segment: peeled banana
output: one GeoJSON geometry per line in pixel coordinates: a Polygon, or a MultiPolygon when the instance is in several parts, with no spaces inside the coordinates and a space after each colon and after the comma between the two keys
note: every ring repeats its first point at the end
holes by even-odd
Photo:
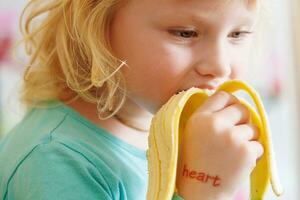
{"type": "MultiPolygon", "coordinates": [[[[147,151],[148,167],[149,175],[147,196],[147,200],[171,200],[176,188],[175,184],[176,180],[177,164],[180,143],[182,134],[186,123],[188,119],[192,114],[211,94],[208,90],[203,90],[193,87],[186,91],[183,91],[171,97],[169,101],[160,108],[153,118],[151,124],[149,138],[149,148],[147,151]]],[[[256,107],[257,113],[245,100],[240,101],[249,109],[251,117],[251,122],[259,128],[260,133],[259,142],[264,146],[264,153],[257,163],[251,174],[250,181],[250,200],[262,200],[268,187],[270,181],[274,193],[279,196],[284,192],[279,181],[274,155],[267,117],[259,96],[251,87],[244,82],[237,80],[231,80],[222,84],[216,91],[225,91],[231,93],[235,92],[239,90],[243,90],[249,94],[253,100],[256,107]]]]}

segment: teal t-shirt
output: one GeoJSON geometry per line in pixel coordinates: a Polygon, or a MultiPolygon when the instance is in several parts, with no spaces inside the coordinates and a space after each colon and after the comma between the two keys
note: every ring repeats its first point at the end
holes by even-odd
{"type": "MultiPolygon", "coordinates": [[[[143,151],[127,143],[114,136],[105,130],[97,126],[66,105],[58,101],[48,102],[48,107],[38,108],[32,109],[19,124],[14,127],[0,143],[0,199],[7,200],[103,200],[141,200],[146,199],[148,177],[146,151],[143,151]]],[[[173,200],[180,200],[181,197],[174,195],[173,200]]]]}
{"type": "MultiPolygon", "coordinates": [[[[148,178],[146,152],[139,149],[125,142],[114,136],[105,130],[97,126],[66,105],[60,102],[55,101],[49,103],[47,107],[32,109],[19,124],[14,127],[0,143],[0,199],[7,200],[98,200],[141,200],[146,199],[147,185],[148,178]]],[[[178,196],[174,195],[173,200],[178,199],[182,199],[178,196]]]]}
{"type": "Polygon", "coordinates": [[[106,200],[141,200],[146,198],[147,184],[147,165],[146,152],[128,144],[95,125],[69,107],[59,102],[60,106],[45,108],[36,108],[30,111],[25,117],[0,143],[0,199],[9,200],[55,200],[93,200],[97,199],[106,200]]]}

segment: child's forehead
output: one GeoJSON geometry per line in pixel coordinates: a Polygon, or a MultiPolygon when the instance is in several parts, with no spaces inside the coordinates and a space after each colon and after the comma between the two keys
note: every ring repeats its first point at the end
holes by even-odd
{"type": "Polygon", "coordinates": [[[238,10],[244,10],[244,12],[240,13],[240,14],[244,15],[256,13],[259,11],[259,6],[258,4],[260,0],[145,0],[148,1],[153,1],[151,2],[159,6],[161,8],[159,8],[161,12],[171,13],[175,12],[177,13],[182,11],[186,11],[189,13],[196,13],[205,15],[205,13],[210,15],[212,13],[211,12],[223,14],[226,9],[226,13],[235,12],[238,10]]]}
{"type": "Polygon", "coordinates": [[[249,7],[257,1],[255,0],[143,0],[143,4],[138,0],[132,0],[141,5],[137,8],[142,10],[140,15],[145,15],[145,18],[159,19],[160,22],[165,21],[167,22],[176,20],[178,21],[182,20],[183,21],[187,20],[195,22],[195,23],[204,25],[219,24],[220,26],[220,23],[229,25],[236,24],[254,24],[258,17],[259,9],[253,9],[249,7]]]}
{"type": "Polygon", "coordinates": [[[182,4],[188,4],[192,2],[200,2],[207,5],[216,6],[223,6],[227,4],[230,4],[234,2],[240,2],[242,6],[243,5],[250,9],[256,8],[259,0],[159,0],[157,1],[164,2],[172,2],[182,4]]]}
{"type": "Polygon", "coordinates": [[[260,9],[255,9],[259,6],[254,6],[258,0],[141,0],[127,0],[128,4],[124,4],[130,11],[130,13],[135,13],[135,16],[139,15],[141,20],[143,15],[145,19],[159,19],[160,21],[165,20],[174,20],[179,18],[182,19],[188,19],[197,22],[205,23],[210,22],[220,21],[221,18],[224,23],[231,23],[239,19],[252,23],[252,21],[256,21],[260,9]]]}

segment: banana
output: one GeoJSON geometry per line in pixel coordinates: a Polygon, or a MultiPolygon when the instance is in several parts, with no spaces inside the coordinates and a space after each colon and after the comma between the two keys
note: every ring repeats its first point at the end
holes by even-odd
{"type": "MultiPolygon", "coordinates": [[[[173,96],[172,96],[168,102],[162,106],[152,119],[148,141],[149,141],[149,147],[147,151],[148,167],[149,178],[148,183],[147,200],[171,200],[173,195],[176,190],[176,177],[179,148],[182,134],[186,123],[188,119],[192,114],[212,93],[207,90],[202,90],[194,87],[173,96]]],[[[264,153],[253,170],[250,177],[250,200],[262,200],[265,194],[270,182],[274,193],[278,196],[282,195],[283,191],[278,176],[268,121],[265,111],[259,96],[252,87],[239,80],[231,80],[222,84],[217,90],[232,93],[242,89],[250,95],[256,107],[257,112],[245,101],[241,99],[239,100],[250,110],[251,122],[259,128],[260,133],[259,142],[264,146],[264,153]]]]}

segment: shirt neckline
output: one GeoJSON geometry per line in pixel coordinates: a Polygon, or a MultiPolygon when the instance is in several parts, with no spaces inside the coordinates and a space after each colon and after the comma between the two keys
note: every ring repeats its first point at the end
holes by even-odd
{"type": "Polygon", "coordinates": [[[93,130],[99,134],[100,134],[127,151],[143,159],[146,159],[146,152],[148,151],[142,150],[128,143],[113,135],[105,129],[99,126],[92,122],[84,116],[66,104],[58,100],[52,100],[47,102],[47,103],[50,107],[54,107],[62,112],[69,114],[71,117],[79,121],[93,130]]]}

